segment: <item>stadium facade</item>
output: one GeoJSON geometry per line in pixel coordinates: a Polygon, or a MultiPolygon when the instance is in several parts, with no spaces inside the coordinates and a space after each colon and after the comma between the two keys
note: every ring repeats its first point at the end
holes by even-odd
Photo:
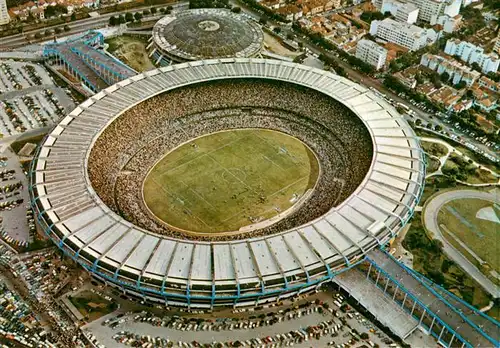
{"type": "Polygon", "coordinates": [[[155,25],[152,31],[152,41],[149,46],[152,59],[159,65],[167,65],[174,63],[217,58],[235,57],[240,58],[256,56],[261,50],[263,43],[263,33],[259,25],[245,15],[234,13],[227,9],[191,9],[168,15],[159,20],[155,25]]]}
{"type": "Polygon", "coordinates": [[[43,232],[65,253],[71,257],[94,276],[134,298],[160,304],[208,309],[218,306],[253,306],[275,301],[313,290],[363,259],[367,252],[383,245],[396,236],[410,218],[422,194],[425,171],[424,157],[418,139],[406,121],[384,100],[365,88],[346,79],[325,71],[297,64],[272,60],[245,58],[227,58],[184,63],[149,71],[127,79],[105,89],[84,102],[60,122],[48,135],[39,148],[30,173],[30,187],[31,203],[43,232]],[[361,119],[369,132],[373,143],[373,155],[370,169],[360,185],[348,198],[319,218],[295,228],[266,236],[226,241],[196,241],[154,234],[127,221],[104,204],[93,188],[88,173],[88,162],[90,150],[105,128],[129,109],[154,96],[179,88],[215,80],[258,78],[290,83],[318,91],[342,103],[361,119]]]}

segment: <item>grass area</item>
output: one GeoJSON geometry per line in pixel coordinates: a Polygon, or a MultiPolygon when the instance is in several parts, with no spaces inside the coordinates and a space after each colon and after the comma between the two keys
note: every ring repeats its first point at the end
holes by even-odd
{"type": "MultiPolygon", "coordinates": [[[[484,215],[495,216],[500,215],[500,209],[497,209],[492,202],[479,199],[459,199],[450,202],[443,206],[438,214],[438,223],[444,225],[449,232],[444,235],[453,244],[460,244],[453,236],[453,235],[461,241],[482,259],[490,265],[493,270],[500,271],[500,259],[499,252],[498,235],[500,224],[489,220],[481,219],[476,216],[480,210],[484,215]]],[[[465,255],[470,254],[467,251],[465,255]]],[[[478,264],[477,260],[474,264],[478,264]]]]}
{"type": "Polygon", "coordinates": [[[258,129],[247,129],[221,132],[202,137],[183,145],[170,153],[159,162],[148,175],[144,183],[144,196],[146,204],[157,217],[178,228],[191,231],[215,232],[234,231],[242,227],[271,218],[288,209],[315,184],[319,170],[318,162],[310,149],[297,139],[280,132],[258,129]]]}
{"type": "Polygon", "coordinates": [[[477,169],[467,177],[467,182],[473,184],[490,183],[494,183],[498,182],[499,179],[495,176],[489,171],[484,169],[477,169]]]}
{"type": "Polygon", "coordinates": [[[476,167],[471,160],[467,161],[464,157],[459,155],[453,152],[445,163],[442,169],[443,173],[458,180],[467,182],[473,184],[495,183],[498,182],[498,178],[489,171],[485,169],[476,167]]]}
{"type": "Polygon", "coordinates": [[[109,46],[107,50],[123,62],[135,70],[141,72],[151,70],[156,68],[149,58],[147,50],[146,51],[147,42],[146,38],[133,37],[128,35],[124,35],[111,38],[105,41],[109,46]]]}
{"type": "Polygon", "coordinates": [[[99,318],[112,312],[117,309],[117,304],[109,301],[98,295],[89,291],[84,291],[75,296],[71,296],[68,298],[71,302],[88,321],[93,321],[99,318]]]}
{"type": "Polygon", "coordinates": [[[447,147],[441,144],[430,142],[425,141],[421,141],[421,145],[424,150],[427,154],[432,155],[437,157],[441,157],[447,154],[449,152],[448,151],[447,147]]]}
{"type": "Polygon", "coordinates": [[[432,158],[428,156],[426,156],[426,173],[429,174],[430,174],[438,170],[440,165],[440,161],[434,158],[432,158]]]}
{"type": "Polygon", "coordinates": [[[442,286],[467,302],[479,308],[481,308],[489,303],[490,299],[488,295],[477,282],[476,282],[457,265],[442,252],[442,245],[440,241],[430,239],[426,233],[422,225],[420,212],[416,212],[413,218],[411,226],[407,233],[403,242],[403,246],[413,254],[413,268],[418,272],[442,286]]]}

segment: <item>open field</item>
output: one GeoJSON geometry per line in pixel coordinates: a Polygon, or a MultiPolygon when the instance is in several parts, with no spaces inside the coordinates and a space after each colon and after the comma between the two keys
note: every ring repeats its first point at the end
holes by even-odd
{"type": "Polygon", "coordinates": [[[236,231],[242,227],[266,220],[283,212],[295,204],[307,191],[315,185],[319,172],[319,165],[315,156],[310,149],[297,139],[282,133],[260,129],[248,129],[220,132],[199,138],[181,146],[160,160],[145,179],[143,190],[145,203],[154,215],[170,225],[185,230],[197,232],[213,232],[236,231]]]}
{"type": "Polygon", "coordinates": [[[117,304],[111,302],[96,294],[89,291],[84,291],[79,293],[75,296],[68,298],[71,302],[78,310],[88,321],[92,321],[112,312],[117,308],[117,304]]]}
{"type": "Polygon", "coordinates": [[[146,39],[137,38],[130,36],[124,35],[105,40],[108,45],[109,43],[108,51],[123,62],[135,70],[139,72],[147,71],[156,68],[148,57],[148,53],[146,49],[147,43],[146,39]]]}
{"type": "MultiPolygon", "coordinates": [[[[478,199],[458,199],[450,202],[443,206],[438,215],[438,223],[445,226],[446,231],[443,234],[450,243],[455,244],[461,242],[480,258],[488,263],[493,270],[500,271],[500,263],[498,239],[498,233],[500,226],[498,222],[491,221],[476,217],[480,210],[484,216],[489,216],[493,219],[500,214],[500,210],[494,207],[493,203],[489,201],[478,199]]],[[[466,248],[461,247],[461,251],[465,251],[466,248]]],[[[472,255],[468,255],[468,258],[475,257],[472,255]]]]}
{"type": "Polygon", "coordinates": [[[441,144],[423,141],[421,141],[421,145],[425,152],[429,154],[437,157],[441,157],[447,154],[448,150],[445,146],[441,144]]]}

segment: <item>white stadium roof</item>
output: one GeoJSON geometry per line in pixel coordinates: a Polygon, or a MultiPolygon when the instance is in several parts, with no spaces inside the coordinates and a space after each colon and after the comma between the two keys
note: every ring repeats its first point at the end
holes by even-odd
{"type": "Polygon", "coordinates": [[[329,269],[334,265],[343,268],[373,248],[388,241],[406,222],[411,216],[421,194],[424,177],[423,153],[412,130],[392,106],[369,90],[346,79],[328,72],[297,64],[272,60],[244,58],[199,61],[180,64],[146,72],[120,82],[98,93],[80,105],[54,128],[41,146],[32,183],[36,190],[34,198],[39,212],[44,213],[43,221],[53,230],[57,229],[61,246],[69,241],[79,253],[93,256],[108,269],[120,269],[144,278],[177,284],[240,284],[267,281],[273,279],[290,279],[293,275],[306,274],[309,282],[309,273],[317,268],[329,269]],[[86,170],[86,163],[92,144],[106,126],[127,109],[154,95],[182,86],[209,80],[247,77],[280,80],[315,89],[341,102],[361,118],[372,136],[374,149],[371,167],[363,182],[350,197],[321,217],[302,226],[277,234],[250,239],[219,242],[200,242],[156,235],[131,224],[104,205],[92,188],[86,170]]]}

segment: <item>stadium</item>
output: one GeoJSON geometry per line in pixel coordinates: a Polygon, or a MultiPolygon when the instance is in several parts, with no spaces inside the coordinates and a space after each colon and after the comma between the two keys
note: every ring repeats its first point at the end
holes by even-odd
{"type": "Polygon", "coordinates": [[[122,291],[132,298],[168,305],[210,309],[217,306],[247,306],[273,302],[313,290],[363,259],[367,252],[386,243],[396,235],[412,215],[422,193],[425,167],[418,140],[407,123],[390,105],[367,89],[329,72],[293,63],[251,58],[227,58],[184,63],[149,71],[122,81],[98,93],[80,105],[57,125],[42,142],[30,172],[32,205],[42,229],[60,248],[97,278],[122,291]]]}
{"type": "Polygon", "coordinates": [[[191,9],[168,15],[160,19],[153,27],[151,44],[149,45],[150,55],[157,65],[165,66],[174,63],[208,59],[232,57],[242,58],[255,56],[260,52],[264,39],[262,30],[254,21],[241,14],[237,14],[225,9],[191,9]]]}

